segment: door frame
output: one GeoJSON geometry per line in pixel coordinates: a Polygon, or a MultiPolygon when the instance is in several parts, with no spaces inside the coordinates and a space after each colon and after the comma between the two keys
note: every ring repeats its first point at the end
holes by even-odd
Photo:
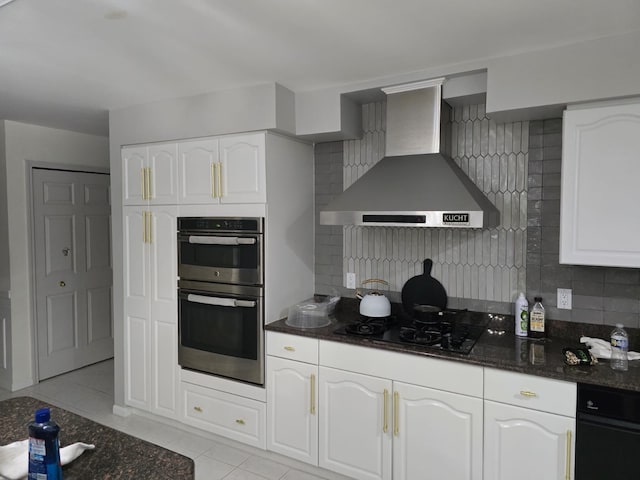
{"type": "MultiPolygon", "coordinates": [[[[27,241],[28,261],[30,266],[27,273],[30,292],[30,296],[29,300],[30,306],[31,345],[32,371],[33,379],[35,384],[40,383],[40,378],[38,360],[38,334],[36,300],[36,289],[35,240],[34,236],[35,228],[35,224],[33,198],[33,173],[34,169],[39,169],[85,173],[89,173],[106,174],[110,176],[110,170],[107,168],[102,168],[83,165],[54,163],[38,161],[26,160],[25,164],[27,184],[26,188],[27,192],[27,212],[28,216],[27,227],[27,241]]],[[[113,208],[112,197],[110,201],[113,208]]]]}

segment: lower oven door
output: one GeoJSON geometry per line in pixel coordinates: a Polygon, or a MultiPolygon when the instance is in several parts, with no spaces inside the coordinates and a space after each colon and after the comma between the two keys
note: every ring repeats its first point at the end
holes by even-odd
{"type": "Polygon", "coordinates": [[[262,288],[256,287],[207,283],[180,280],[179,285],[179,335],[178,356],[179,364],[183,367],[260,385],[264,385],[264,366],[263,299],[262,288]]]}

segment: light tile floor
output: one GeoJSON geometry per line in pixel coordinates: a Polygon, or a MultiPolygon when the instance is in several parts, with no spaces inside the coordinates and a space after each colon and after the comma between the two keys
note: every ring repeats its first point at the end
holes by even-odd
{"type": "Polygon", "coordinates": [[[192,458],[195,464],[195,480],[343,480],[348,478],[301,463],[283,456],[251,447],[179,424],[169,425],[163,419],[133,414],[128,417],[120,417],[112,413],[114,389],[113,380],[113,361],[109,360],[46,380],[32,387],[13,392],[0,389],[0,400],[18,396],[32,396],[134,436],[154,443],[192,458]]]}

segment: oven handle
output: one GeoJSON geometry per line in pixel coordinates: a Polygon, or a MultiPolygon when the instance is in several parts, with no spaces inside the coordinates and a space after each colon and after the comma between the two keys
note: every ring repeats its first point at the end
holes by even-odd
{"type": "Polygon", "coordinates": [[[196,236],[190,235],[188,238],[189,243],[194,244],[219,245],[252,245],[256,243],[256,239],[254,238],[231,237],[211,236],[196,236]]]}
{"type": "Polygon", "coordinates": [[[225,298],[205,296],[192,294],[187,294],[187,300],[191,302],[198,303],[220,306],[229,307],[239,307],[252,308],[256,306],[256,302],[248,300],[240,300],[225,298]]]}

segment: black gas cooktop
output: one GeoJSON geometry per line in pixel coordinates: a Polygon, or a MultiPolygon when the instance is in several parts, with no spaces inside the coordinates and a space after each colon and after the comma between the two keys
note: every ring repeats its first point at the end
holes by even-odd
{"type": "Polygon", "coordinates": [[[443,350],[465,354],[469,353],[489,322],[490,318],[487,314],[465,310],[444,310],[417,318],[402,314],[379,318],[361,316],[358,321],[339,328],[333,332],[340,335],[355,336],[384,342],[408,345],[415,345],[428,349],[443,350]]]}

